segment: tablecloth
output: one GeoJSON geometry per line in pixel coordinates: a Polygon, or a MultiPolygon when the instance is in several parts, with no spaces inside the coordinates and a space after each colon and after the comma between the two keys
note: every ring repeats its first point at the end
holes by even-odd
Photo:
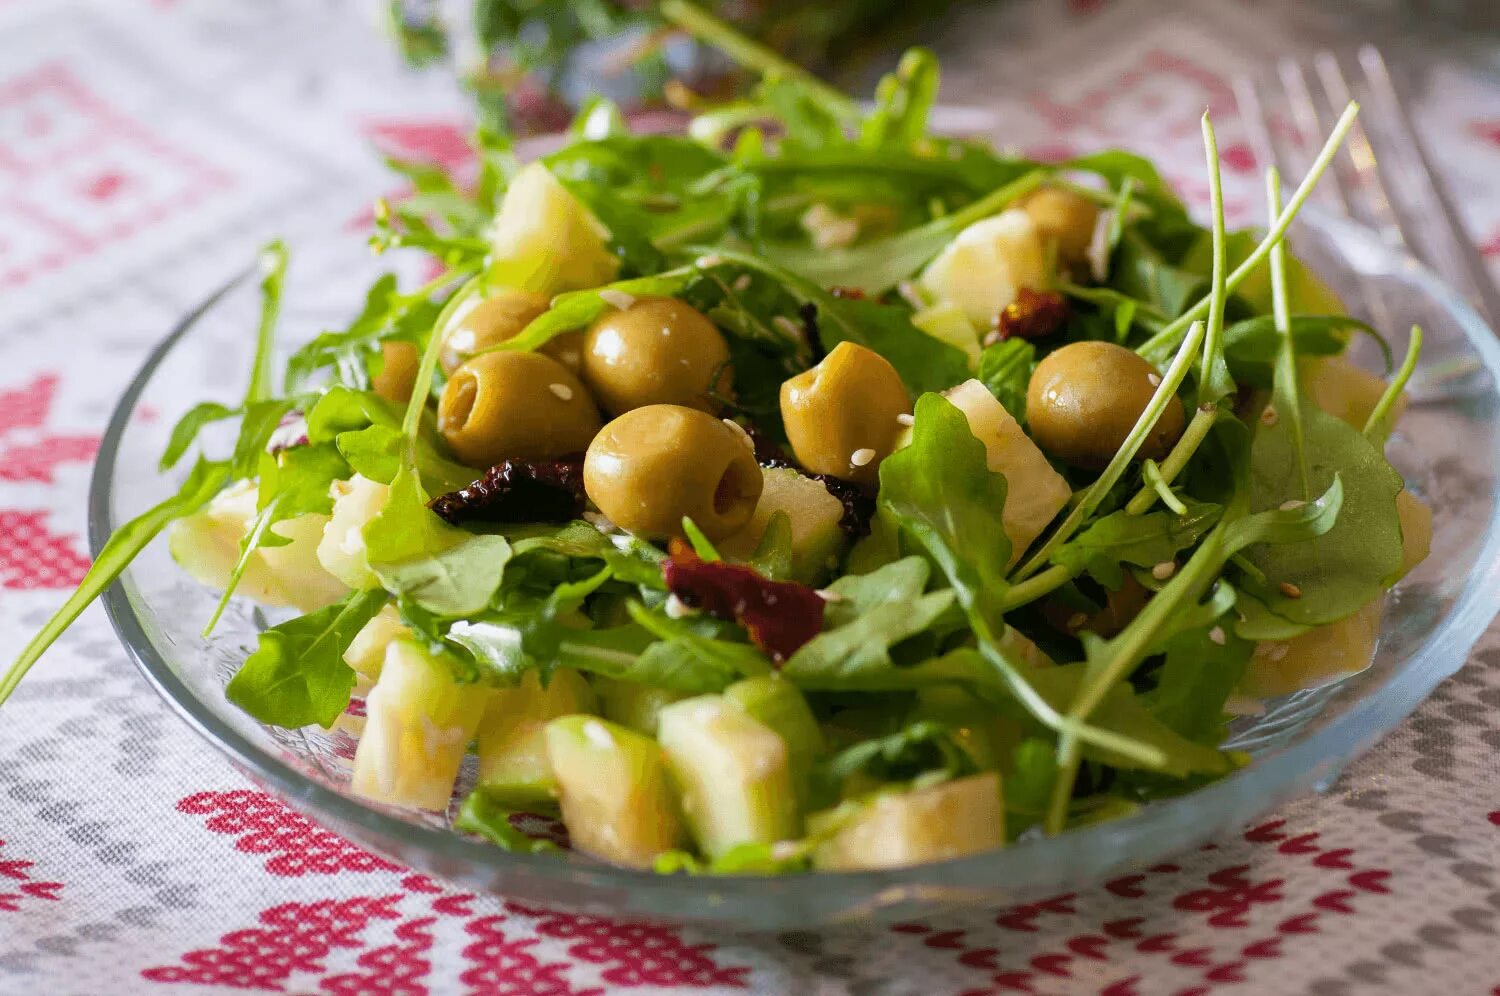
{"type": "MultiPolygon", "coordinates": [[[[885,996],[1009,993],[1500,993],[1500,777],[1500,633],[1491,632],[1464,669],[1325,795],[1299,799],[1250,828],[1144,872],[1032,904],[885,926],[749,937],[564,914],[459,892],[367,853],[294,814],[243,778],[174,717],[134,671],[96,608],[54,648],[0,717],[0,994],[205,994],[242,991],[539,996],[768,993],[885,996]]],[[[87,569],[82,517],[89,467],[108,409],[153,340],[272,233],[356,228],[369,197],[400,190],[371,150],[462,166],[465,101],[442,76],[406,77],[373,26],[377,7],[329,0],[0,0],[0,646],[10,655],[87,569]]],[[[1231,122],[1227,77],[1303,37],[1306,13],[1273,18],[1251,2],[1161,6],[1144,0],[1075,0],[1009,5],[933,27],[951,53],[948,98],[998,108],[1011,143],[1042,154],[1123,142],[1165,158],[1173,180],[1197,203],[1204,195],[1196,121],[1205,103],[1219,112],[1232,211],[1245,219],[1258,201],[1253,158],[1231,122]]],[[[1442,65],[1424,80],[1420,119],[1442,169],[1490,256],[1500,262],[1500,84],[1442,65]]]]}

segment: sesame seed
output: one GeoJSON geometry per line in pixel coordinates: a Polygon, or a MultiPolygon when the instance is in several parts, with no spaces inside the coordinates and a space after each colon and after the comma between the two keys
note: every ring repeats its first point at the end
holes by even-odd
{"type": "Polygon", "coordinates": [[[753,440],[744,427],[731,419],[725,419],[722,420],[726,426],[736,433],[743,445],[753,453],[755,450],[755,445],[753,440]]]}
{"type": "Polygon", "coordinates": [[[1290,599],[1300,599],[1302,596],[1302,590],[1296,585],[1289,582],[1282,582],[1277,586],[1281,594],[1290,599]]]}
{"type": "Polygon", "coordinates": [[[734,290],[742,292],[750,287],[752,280],[751,275],[747,273],[737,278],[732,285],[734,290]]]}
{"type": "Polygon", "coordinates": [[[563,401],[569,401],[573,398],[574,394],[573,390],[567,385],[562,383],[553,383],[549,385],[549,391],[559,399],[563,401]]]}
{"type": "Polygon", "coordinates": [[[596,720],[590,720],[582,724],[581,731],[586,739],[590,741],[593,745],[602,749],[612,749],[615,745],[614,738],[606,727],[596,720]]]}
{"type": "Polygon", "coordinates": [[[633,296],[625,292],[615,289],[606,288],[598,292],[599,298],[609,305],[620,310],[627,310],[633,306],[636,300],[633,296]]]}
{"type": "Polygon", "coordinates": [[[1198,411],[1207,414],[1214,414],[1217,410],[1217,405],[1213,403],[1204,403],[1198,407],[1198,411]]]}
{"type": "Polygon", "coordinates": [[[866,447],[855,450],[851,455],[850,460],[851,465],[858,467],[862,467],[867,465],[875,458],[876,454],[874,449],[866,447]]]}
{"type": "Polygon", "coordinates": [[[1292,511],[1303,507],[1307,504],[1304,500],[1292,499],[1281,503],[1278,510],[1287,511],[1292,511]]]}
{"type": "Polygon", "coordinates": [[[986,347],[992,346],[998,343],[1002,340],[1002,335],[997,329],[988,333],[983,337],[982,344],[986,347]]]}
{"type": "Polygon", "coordinates": [[[1148,382],[1151,386],[1156,387],[1162,383],[1162,378],[1159,374],[1152,372],[1147,375],[1148,382]]]}
{"type": "Polygon", "coordinates": [[[1208,636],[1209,640],[1216,645],[1223,646],[1227,643],[1227,635],[1222,627],[1216,626],[1209,631],[1208,636]]]}
{"type": "Polygon", "coordinates": [[[1262,413],[1260,417],[1261,423],[1266,426],[1275,426],[1279,420],[1279,416],[1273,407],[1268,406],[1262,413]]]}
{"type": "Polygon", "coordinates": [[[795,320],[786,316],[777,316],[772,319],[772,324],[780,331],[784,334],[794,337],[800,337],[802,330],[801,325],[795,320]]]}
{"type": "Polygon", "coordinates": [[[1087,621],[1087,614],[1079,612],[1072,615],[1067,621],[1066,628],[1070,630],[1076,630],[1082,627],[1087,621]]]}
{"type": "Polygon", "coordinates": [[[826,589],[817,589],[816,593],[823,601],[831,603],[838,602],[843,600],[843,596],[837,592],[826,589]]]}
{"type": "Polygon", "coordinates": [[[1175,561],[1164,561],[1152,566],[1151,573],[1154,579],[1164,581],[1172,577],[1177,568],[1175,561]]]}
{"type": "Polygon", "coordinates": [[[701,269],[705,269],[715,267],[722,264],[724,261],[723,257],[717,254],[707,254],[698,258],[696,265],[701,269]]]}
{"type": "Polygon", "coordinates": [[[693,614],[694,610],[674,594],[671,594],[664,604],[664,612],[669,618],[680,619],[693,614]]]}
{"type": "Polygon", "coordinates": [[[575,350],[566,350],[558,353],[558,358],[565,366],[574,367],[578,366],[581,362],[581,355],[579,351],[575,350]]]}
{"type": "Polygon", "coordinates": [[[914,425],[915,419],[913,414],[902,413],[897,415],[897,422],[904,426],[910,426],[914,425]]]}
{"type": "Polygon", "coordinates": [[[1279,661],[1285,658],[1288,654],[1290,649],[1289,644],[1283,642],[1279,642],[1270,645],[1265,655],[1273,661],[1279,661]]]}

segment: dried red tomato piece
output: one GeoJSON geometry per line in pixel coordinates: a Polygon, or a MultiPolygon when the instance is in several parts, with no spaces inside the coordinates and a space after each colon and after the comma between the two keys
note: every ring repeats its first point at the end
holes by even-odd
{"type": "Polygon", "coordinates": [[[1036,291],[1029,288],[1021,288],[1016,300],[1001,310],[996,317],[995,330],[1002,340],[1012,338],[1034,339],[1045,337],[1054,333],[1067,321],[1070,311],[1067,301],[1060,293],[1049,291],[1036,291]]]}
{"type": "Polygon", "coordinates": [[[867,296],[864,290],[860,288],[839,285],[835,285],[828,290],[832,296],[837,299],[862,300],[867,296]]]}
{"type": "Polygon", "coordinates": [[[506,523],[533,522],[565,522],[580,516],[585,507],[582,454],[576,454],[553,461],[533,462],[508,459],[489,468],[485,475],[465,488],[435,497],[428,507],[451,524],[472,520],[506,523]]]}
{"type": "Polygon", "coordinates": [[[876,507],[875,495],[854,482],[828,475],[812,475],[813,479],[822,483],[831,496],[840,501],[844,508],[844,513],[839,523],[841,530],[851,539],[857,539],[869,534],[876,507]]]}
{"type": "Polygon", "coordinates": [[[701,560],[684,542],[674,540],[669,549],[670,556],[663,562],[663,578],[669,591],[686,605],[700,609],[716,617],[737,622],[745,628],[753,644],[779,664],[790,658],[797,650],[821,632],[825,603],[814,589],[800,583],[771,581],[747,566],[701,560]]]}

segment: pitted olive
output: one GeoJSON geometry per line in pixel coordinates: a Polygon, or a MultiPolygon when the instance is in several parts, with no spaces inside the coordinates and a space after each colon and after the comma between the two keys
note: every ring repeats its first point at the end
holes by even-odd
{"type": "Polygon", "coordinates": [[[676,405],[651,405],[633,409],[608,423],[589,445],[584,464],[584,485],[589,498],[609,520],[628,531],[653,538],[682,535],[681,519],[688,517],[712,540],[734,534],[750,520],[763,487],[763,476],[743,432],[700,410],[676,405]]]}
{"type": "MultiPolygon", "coordinates": [[[[1038,365],[1029,382],[1026,409],[1030,432],[1042,449],[1055,458],[1084,469],[1101,469],[1113,458],[1161,383],[1161,376],[1151,364],[1131,350],[1107,341],[1088,341],[1069,344],[1050,354],[1038,365]]],[[[1162,459],[1184,431],[1185,413],[1179,398],[1172,397],[1137,454],[1141,458],[1162,459]]]]}
{"type": "Polygon", "coordinates": [[[541,460],[585,450],[600,426],[600,418],[592,397],[577,377],[556,361],[537,353],[500,351],[478,355],[458,368],[446,384],[438,406],[438,428],[458,458],[471,466],[488,466],[507,458],[541,460]]]}
{"type": "Polygon", "coordinates": [[[838,344],[818,365],[782,383],[780,405],[787,436],[798,462],[810,473],[831,475],[871,487],[878,483],[878,463],[891,453],[903,428],[898,416],[912,412],[910,397],[897,371],[882,356],[863,346],[846,341],[838,344]]]}
{"type": "Polygon", "coordinates": [[[716,407],[711,394],[726,394],[731,386],[728,347],[721,333],[703,314],[687,304],[672,298],[641,298],[622,310],[613,310],[596,321],[584,336],[582,375],[606,411],[616,415],[647,405],[674,404],[710,411],[716,407]]]}
{"type": "MultiPolygon", "coordinates": [[[[529,324],[549,308],[549,299],[539,293],[513,288],[505,288],[480,301],[468,310],[464,311],[446,334],[440,354],[440,363],[445,373],[450,374],[471,356],[516,336],[529,324]]],[[[538,351],[557,360],[576,374],[581,364],[582,333],[565,333],[546,343],[538,351]]]]}
{"type": "Polygon", "coordinates": [[[1073,191],[1051,187],[1044,187],[1026,198],[1021,207],[1030,216],[1044,243],[1053,241],[1057,246],[1058,258],[1066,266],[1075,266],[1086,259],[1099,214],[1099,207],[1089,199],[1073,191]]]}
{"type": "Polygon", "coordinates": [[[415,346],[409,342],[389,341],[381,343],[381,358],[379,371],[372,377],[371,386],[374,393],[387,400],[400,405],[406,404],[410,398],[421,358],[415,346]]]}

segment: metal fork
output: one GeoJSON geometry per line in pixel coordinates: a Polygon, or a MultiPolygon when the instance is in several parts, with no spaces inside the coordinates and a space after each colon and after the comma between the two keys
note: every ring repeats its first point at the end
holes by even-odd
{"type": "MultiPolygon", "coordinates": [[[[1289,58],[1279,61],[1274,76],[1236,79],[1233,89],[1256,156],[1262,164],[1276,164],[1287,177],[1299,176],[1311,161],[1339,113],[1351,98],[1361,101],[1361,113],[1346,144],[1319,187],[1325,203],[1378,233],[1387,243],[1423,261],[1470,301],[1492,328],[1500,329],[1500,292],[1427,157],[1396,85],[1379,50],[1366,44],[1349,59],[1324,50],[1305,61],[1289,58]],[[1290,118],[1271,117],[1266,108],[1286,108],[1290,118]]],[[[1378,295],[1366,292],[1366,305],[1373,319],[1380,324],[1386,310],[1378,295]]]]}

